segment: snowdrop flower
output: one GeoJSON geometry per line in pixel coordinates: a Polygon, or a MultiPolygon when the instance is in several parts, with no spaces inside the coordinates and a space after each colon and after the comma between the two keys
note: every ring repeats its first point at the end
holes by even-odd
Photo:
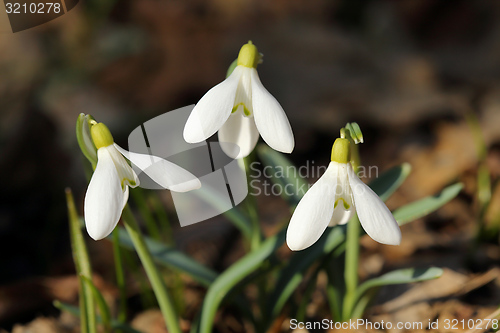
{"type": "Polygon", "coordinates": [[[281,106],[275,98],[265,89],[260,80],[256,69],[260,56],[255,45],[250,42],[241,48],[237,61],[237,66],[227,79],[214,87],[205,94],[194,108],[186,123],[183,134],[187,143],[195,143],[204,141],[218,131],[219,141],[224,152],[232,158],[240,158],[248,156],[256,145],[260,134],[265,142],[272,148],[280,152],[291,153],[294,147],[294,139],[290,124],[281,106]]]}
{"type": "Polygon", "coordinates": [[[173,191],[182,192],[200,188],[201,183],[194,175],[180,167],[159,157],[129,152],[115,144],[112,136],[105,124],[94,122],[90,130],[91,139],[97,149],[97,165],[86,192],[84,204],[84,216],[87,230],[92,239],[99,240],[109,235],[118,223],[123,209],[127,202],[129,193],[129,187],[133,188],[139,186],[139,180],[137,175],[125,159],[124,156],[128,159],[158,184],[173,191]]]}
{"type": "Polygon", "coordinates": [[[401,234],[398,224],[389,210],[379,197],[365,184],[357,177],[350,162],[350,143],[348,139],[339,138],[335,141],[332,151],[331,162],[323,175],[308,191],[301,200],[293,214],[287,232],[287,243],[290,249],[296,251],[304,249],[315,243],[320,237],[328,226],[347,223],[356,212],[363,228],[370,237],[379,243],[391,245],[399,245],[401,241],[401,234]]]}

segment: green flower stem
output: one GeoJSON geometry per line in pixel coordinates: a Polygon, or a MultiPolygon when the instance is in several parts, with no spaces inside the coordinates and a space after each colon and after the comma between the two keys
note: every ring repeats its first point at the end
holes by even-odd
{"type": "Polygon", "coordinates": [[[344,276],[346,292],[344,297],[343,312],[343,320],[347,320],[351,318],[351,314],[356,298],[356,293],[358,285],[358,273],[359,251],[359,246],[360,224],[359,220],[357,216],[348,222],[346,239],[345,266],[344,276]]]}
{"type": "MultiPolygon", "coordinates": [[[[248,216],[251,222],[251,227],[252,231],[250,239],[250,247],[251,251],[257,250],[262,244],[262,234],[258,212],[256,197],[250,192],[251,190],[250,181],[251,183],[250,170],[251,162],[255,161],[255,157],[254,153],[252,153],[243,159],[243,170],[247,176],[247,184],[249,192],[245,202],[247,208],[248,216]]],[[[258,302],[260,309],[265,310],[266,290],[266,280],[261,279],[257,282],[258,294],[258,302]]],[[[261,312],[261,317],[265,316],[261,312]]]]}
{"type": "Polygon", "coordinates": [[[126,301],[127,297],[126,290],[125,277],[123,265],[122,254],[120,247],[119,233],[119,229],[116,227],[112,234],[113,241],[113,247],[115,266],[116,278],[120,296],[118,312],[118,321],[122,323],[126,323],[127,311],[127,305],[126,301]]]}
{"type": "Polygon", "coordinates": [[[169,333],[182,333],[179,324],[179,319],[176,313],[166,287],[163,281],[159,271],[156,267],[151,254],[147,247],[136,220],[128,205],[126,205],[123,211],[122,217],[127,231],[128,232],[149,279],[163,315],[169,333]]]}
{"type": "Polygon", "coordinates": [[[260,226],[260,220],[258,215],[257,204],[255,196],[250,192],[250,182],[251,180],[249,172],[251,163],[254,162],[253,153],[243,159],[244,167],[244,171],[247,175],[247,185],[249,189],[249,193],[245,201],[248,214],[251,222],[252,230],[250,241],[251,243],[251,249],[254,250],[260,246],[262,241],[262,234],[260,226]]]}
{"type": "MultiPolygon", "coordinates": [[[[79,217],[74,202],[73,196],[70,189],[66,189],[66,197],[70,226],[71,245],[76,269],[78,276],[83,276],[91,280],[92,276],[92,271],[88,254],[82,232],[79,217]]],[[[84,333],[88,332],[93,333],[97,333],[97,322],[93,296],[92,292],[88,286],[84,282],[81,278],[79,278],[80,294],[80,298],[79,302],[81,310],[81,331],[84,333]]]]}
{"type": "MultiPolygon", "coordinates": [[[[353,308],[354,308],[356,300],[356,292],[358,285],[359,246],[359,240],[361,229],[358,217],[357,216],[349,221],[347,227],[345,261],[344,280],[345,278],[345,291],[343,307],[343,320],[347,320],[351,318],[353,308]]],[[[354,142],[352,138],[348,134],[348,138],[351,143],[351,158],[354,158],[353,163],[354,171],[357,173],[360,163],[358,146],[354,142]]]]}

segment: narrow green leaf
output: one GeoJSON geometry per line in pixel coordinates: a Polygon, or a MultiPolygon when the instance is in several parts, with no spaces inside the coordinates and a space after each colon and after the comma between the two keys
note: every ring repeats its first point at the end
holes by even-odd
{"type": "Polygon", "coordinates": [[[463,183],[457,183],[447,187],[437,194],[433,196],[429,196],[417,201],[411,203],[397,209],[393,213],[393,215],[400,225],[402,225],[427,215],[432,212],[438,209],[458,195],[463,187],[463,183]]]}
{"type": "Polygon", "coordinates": [[[133,190],[135,191],[130,191],[130,194],[133,199],[144,222],[149,236],[156,241],[160,241],[161,237],[158,225],[154,218],[150,208],[147,204],[145,197],[145,191],[140,187],[133,190]]]}
{"type": "Polygon", "coordinates": [[[358,300],[365,292],[371,288],[376,287],[387,285],[403,284],[424,281],[439,278],[443,273],[443,269],[435,267],[431,267],[429,268],[420,269],[414,268],[408,268],[396,270],[385,274],[381,276],[367,281],[360,285],[358,289],[357,296],[358,300]]]}
{"type": "MultiPolygon", "coordinates": [[[[146,244],[154,259],[158,264],[166,266],[187,274],[200,283],[208,287],[217,277],[217,273],[196,261],[189,256],[171,246],[166,246],[159,242],[155,241],[148,237],[144,237],[146,244]]],[[[124,228],[118,226],[119,233],[120,245],[130,249],[134,248],[130,237],[124,228]]]]}
{"type": "Polygon", "coordinates": [[[281,270],[274,289],[269,298],[268,307],[270,311],[270,315],[269,319],[277,317],[292,294],[302,281],[306,269],[320,257],[331,252],[338,246],[345,241],[345,226],[339,226],[334,228],[328,228],[319,240],[313,245],[307,249],[294,254],[285,267],[281,270]]]}
{"type": "MultiPolygon", "coordinates": [[[[77,274],[91,278],[92,274],[92,271],[88,254],[81,228],[80,218],[78,215],[71,190],[67,187],[66,192],[66,197],[68,213],[71,244],[73,258],[77,274]]],[[[96,322],[96,317],[93,297],[92,292],[86,285],[80,281],[80,304],[84,310],[82,311],[81,330],[85,332],[95,333],[97,331],[96,322]]]]}
{"type": "Polygon", "coordinates": [[[166,324],[168,331],[172,333],[181,333],[177,312],[174,307],[167,288],[164,282],[163,278],[155,264],[154,259],[141,232],[138,224],[129,206],[125,205],[122,215],[123,222],[144,269],[151,285],[166,324]]]}
{"type": "Polygon", "coordinates": [[[307,307],[311,301],[311,297],[316,288],[318,276],[321,270],[321,265],[318,266],[311,275],[304,292],[303,293],[295,317],[297,321],[302,322],[306,320],[307,312],[307,307]]]}
{"type": "Polygon", "coordinates": [[[251,223],[240,211],[237,207],[227,210],[227,198],[223,198],[214,191],[210,190],[209,186],[204,186],[195,192],[198,196],[212,205],[220,211],[225,213],[222,214],[229,219],[242,233],[247,239],[251,239],[252,235],[252,228],[251,223]]]}
{"type": "MultiPolygon", "coordinates": [[[[53,301],[53,306],[61,311],[65,311],[77,317],[80,317],[80,310],[78,307],[65,303],[64,303],[57,300],[53,301]]],[[[143,333],[127,325],[117,321],[112,320],[111,322],[111,326],[113,330],[119,330],[124,333],[143,333]]],[[[98,322],[102,322],[102,320],[99,315],[98,317],[97,315],[97,320],[98,322]]]]}
{"type": "Polygon", "coordinates": [[[282,154],[272,149],[266,145],[261,144],[257,148],[257,152],[259,157],[266,166],[267,167],[271,167],[272,171],[265,172],[267,174],[271,173],[271,180],[274,184],[278,184],[283,189],[282,194],[282,198],[288,202],[291,206],[296,206],[300,200],[308,190],[309,186],[306,180],[299,175],[299,168],[297,168],[282,154]],[[277,177],[277,175],[282,175],[282,177],[277,177]]]}
{"type": "Polygon", "coordinates": [[[411,165],[407,163],[402,164],[394,167],[386,171],[379,177],[374,179],[369,185],[372,190],[379,195],[382,200],[385,201],[399,188],[409,175],[411,172],[411,165]]]}
{"type": "Polygon", "coordinates": [[[477,179],[477,197],[481,210],[485,210],[491,201],[492,191],[491,177],[489,169],[487,164],[488,163],[484,162],[479,165],[477,179]]]}
{"type": "Polygon", "coordinates": [[[233,287],[261,265],[263,261],[270,257],[285,241],[286,230],[283,230],[279,233],[269,238],[261,244],[259,248],[245,255],[220,275],[213,283],[208,290],[202,308],[202,315],[200,325],[200,333],[208,333],[212,332],[212,328],[217,309],[224,298],[233,287]]]}
{"type": "Polygon", "coordinates": [[[118,318],[119,322],[125,322],[127,315],[127,297],[125,275],[123,264],[122,251],[120,246],[119,235],[119,231],[116,227],[112,233],[112,238],[115,269],[115,273],[116,281],[119,292],[118,318]]]}
{"type": "Polygon", "coordinates": [[[361,318],[363,315],[367,307],[371,302],[377,293],[378,292],[378,288],[371,288],[371,289],[361,296],[354,308],[350,316],[350,318],[355,318],[353,319],[361,318]]]}
{"type": "Polygon", "coordinates": [[[90,279],[85,276],[81,275],[79,276],[90,289],[92,292],[94,297],[97,301],[97,304],[100,311],[101,316],[101,320],[104,326],[106,332],[111,332],[111,315],[110,310],[102,294],[95,286],[91,279],[90,279]]]}

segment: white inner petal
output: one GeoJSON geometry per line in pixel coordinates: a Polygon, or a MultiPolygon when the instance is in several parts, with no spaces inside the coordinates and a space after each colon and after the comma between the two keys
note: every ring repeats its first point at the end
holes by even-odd
{"type": "Polygon", "coordinates": [[[114,145],[111,145],[103,149],[107,149],[112,159],[117,171],[119,177],[121,182],[121,186],[123,190],[125,190],[125,186],[129,186],[133,188],[137,187],[140,183],[138,178],[136,174],[120,152],[118,151],[114,145]]]}
{"type": "Polygon", "coordinates": [[[338,224],[343,224],[347,223],[352,216],[355,211],[354,200],[353,202],[351,186],[349,182],[347,164],[343,163],[332,162],[338,165],[337,181],[335,190],[334,213],[330,222],[329,226],[334,226],[338,224]]]}
{"type": "Polygon", "coordinates": [[[253,117],[245,117],[241,110],[242,106],[240,106],[238,110],[232,114],[218,132],[219,142],[223,151],[230,157],[236,159],[242,158],[248,156],[252,151],[254,149],[259,137],[259,134],[253,117]]]}
{"type": "Polygon", "coordinates": [[[251,68],[247,68],[242,66],[242,74],[240,78],[236,92],[235,100],[232,112],[242,112],[243,116],[249,117],[253,116],[252,96],[251,83],[251,68]]]}

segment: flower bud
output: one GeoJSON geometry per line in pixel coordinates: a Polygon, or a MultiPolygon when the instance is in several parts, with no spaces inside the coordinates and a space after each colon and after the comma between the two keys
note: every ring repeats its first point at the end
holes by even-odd
{"type": "Polygon", "coordinates": [[[97,123],[91,127],[91,136],[94,143],[97,149],[98,149],[112,145],[114,142],[113,138],[107,126],[102,123],[97,123]]]}

